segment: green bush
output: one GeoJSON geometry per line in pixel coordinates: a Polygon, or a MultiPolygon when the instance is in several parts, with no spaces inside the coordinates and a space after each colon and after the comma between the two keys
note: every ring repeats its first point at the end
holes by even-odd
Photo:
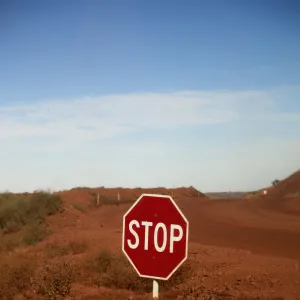
{"type": "Polygon", "coordinates": [[[26,229],[22,240],[23,242],[26,246],[30,245],[34,245],[44,240],[44,239],[49,233],[49,232],[46,225],[44,224],[32,223],[34,224],[30,224],[26,229]]]}
{"type": "Polygon", "coordinates": [[[60,196],[48,193],[42,192],[38,192],[31,195],[32,196],[17,195],[6,193],[0,195],[0,229],[2,229],[4,233],[10,233],[18,231],[23,226],[33,222],[40,223],[44,220],[46,216],[54,214],[58,212],[62,209],[63,205],[60,196]]]}

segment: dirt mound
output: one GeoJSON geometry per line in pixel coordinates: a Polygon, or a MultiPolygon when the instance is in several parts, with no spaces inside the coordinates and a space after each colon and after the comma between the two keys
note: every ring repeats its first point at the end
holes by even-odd
{"type": "Polygon", "coordinates": [[[290,197],[294,198],[295,197],[299,197],[300,199],[300,170],[297,171],[285,179],[281,181],[280,181],[273,187],[269,189],[268,194],[278,197],[290,197]]]}
{"type": "MultiPolygon", "coordinates": [[[[0,271],[4,274],[0,280],[1,295],[8,295],[12,300],[11,287],[19,286],[20,299],[26,299],[22,295],[24,289],[30,289],[33,281],[35,285],[45,287],[46,291],[57,291],[57,282],[62,282],[61,290],[70,292],[69,298],[81,300],[94,299],[151,299],[151,280],[149,290],[142,284],[132,266],[130,266],[121,250],[123,216],[135,200],[143,193],[163,194],[172,196],[189,221],[189,252],[188,261],[176,273],[179,277],[172,277],[174,281],[165,289],[160,285],[160,291],[163,299],[237,299],[277,299],[294,300],[300,298],[300,273],[299,269],[300,255],[300,230],[299,215],[295,214],[294,207],[299,207],[298,198],[284,198],[272,197],[241,199],[219,199],[208,201],[205,195],[192,187],[185,187],[174,189],[160,188],[136,189],[98,187],[100,188],[79,188],[58,192],[64,201],[65,207],[61,212],[47,217],[49,232],[42,241],[29,247],[12,250],[5,250],[7,254],[0,259],[0,271]],[[23,264],[23,260],[28,259],[28,266],[33,266],[33,271],[23,264]],[[96,206],[94,201],[99,197],[100,204],[108,204],[96,206]],[[75,280],[71,285],[69,280],[75,280]]],[[[35,297],[35,288],[31,294],[25,294],[32,299],[45,299],[35,297]]],[[[0,250],[4,240],[4,233],[0,238],[0,250]]],[[[283,184],[273,187],[274,191],[283,184]]]]}
{"type": "Polygon", "coordinates": [[[298,170],[291,175],[284,179],[280,181],[281,180],[274,180],[273,185],[254,191],[245,194],[242,198],[246,199],[257,198],[262,198],[260,197],[276,199],[278,200],[283,198],[287,198],[291,199],[296,198],[300,199],[300,170],[298,170]]]}
{"type": "Polygon", "coordinates": [[[74,188],[70,190],[66,191],[56,192],[61,195],[66,204],[71,205],[85,205],[94,204],[98,201],[100,204],[121,203],[128,203],[133,202],[138,199],[141,195],[145,193],[150,194],[154,194],[169,195],[176,199],[182,199],[194,197],[200,198],[204,198],[207,196],[191,186],[192,187],[184,187],[169,189],[161,187],[153,188],[120,188],[122,187],[114,188],[107,188],[103,187],[93,188],[88,188],[84,187],[80,188],[74,188]]]}

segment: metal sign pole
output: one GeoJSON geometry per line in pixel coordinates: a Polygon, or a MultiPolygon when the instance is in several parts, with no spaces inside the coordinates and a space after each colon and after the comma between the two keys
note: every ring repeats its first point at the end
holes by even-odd
{"type": "Polygon", "coordinates": [[[158,299],[159,287],[158,282],[155,280],[153,280],[153,300],[158,300],[159,298],[158,299]]]}

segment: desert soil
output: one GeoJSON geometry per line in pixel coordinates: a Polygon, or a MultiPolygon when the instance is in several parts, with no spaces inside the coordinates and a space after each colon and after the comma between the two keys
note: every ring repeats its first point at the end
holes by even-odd
{"type": "MultiPolygon", "coordinates": [[[[55,243],[64,244],[73,240],[86,240],[93,251],[98,251],[104,247],[121,254],[122,226],[122,217],[132,204],[127,201],[136,199],[143,193],[168,194],[172,196],[190,222],[189,253],[188,259],[185,264],[190,264],[192,272],[180,283],[161,294],[162,299],[269,299],[288,299],[295,300],[300,299],[300,198],[297,193],[300,189],[300,173],[297,172],[276,187],[269,188],[268,196],[254,195],[248,195],[239,199],[212,199],[191,188],[185,188],[169,190],[162,188],[152,189],[107,189],[103,188],[87,189],[75,189],[68,191],[59,192],[65,202],[65,209],[63,213],[50,217],[48,221],[53,233],[44,241],[29,249],[30,253],[43,251],[47,244],[55,243]],[[96,207],[92,203],[95,199],[95,193],[106,199],[116,199],[120,196],[120,205],[100,205],[96,207]],[[84,209],[79,210],[79,206],[84,209]]],[[[72,286],[71,299],[91,300],[102,299],[151,299],[151,294],[137,295],[127,290],[112,290],[108,288],[89,286],[78,282],[72,286]]],[[[81,260],[79,255],[69,259],[81,260]]]]}
{"type": "MultiPolygon", "coordinates": [[[[213,200],[191,189],[178,189],[174,190],[158,189],[152,190],[108,189],[101,188],[93,190],[103,196],[116,198],[119,193],[121,200],[137,199],[139,195],[145,192],[171,194],[190,222],[189,255],[188,262],[192,262],[193,272],[184,282],[175,288],[164,292],[164,299],[175,299],[180,295],[181,299],[205,299],[203,295],[214,295],[215,299],[300,299],[300,198],[294,197],[283,198],[274,194],[264,197],[256,196],[239,199],[213,200]]],[[[126,203],[119,205],[101,205],[96,208],[87,208],[84,213],[73,208],[73,204],[86,205],[91,201],[91,195],[83,189],[75,189],[70,191],[60,193],[66,204],[66,209],[64,213],[53,217],[49,220],[54,233],[45,243],[53,241],[65,243],[69,239],[81,238],[89,241],[94,249],[100,249],[104,245],[114,251],[121,252],[122,216],[132,204],[126,203]]],[[[104,289],[92,288],[76,285],[73,290],[73,295],[78,299],[101,299],[101,293],[108,292],[104,289]]],[[[120,299],[125,299],[129,294],[125,292],[115,291],[120,299]]],[[[44,247],[42,243],[36,247],[44,247]]],[[[149,300],[152,295],[148,294],[149,300]]]]}

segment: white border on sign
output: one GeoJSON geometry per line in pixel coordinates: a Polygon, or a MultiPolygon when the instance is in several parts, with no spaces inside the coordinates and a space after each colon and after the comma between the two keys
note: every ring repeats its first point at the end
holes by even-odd
{"type": "Polygon", "coordinates": [[[186,260],[188,256],[188,249],[189,227],[189,222],[184,215],[176,203],[171,196],[167,195],[153,194],[142,194],[123,216],[123,220],[122,241],[122,250],[125,255],[140,277],[148,278],[152,279],[167,280],[171,277],[186,260]],[[167,198],[171,201],[186,223],[186,245],[185,256],[182,261],[178,263],[178,264],[173,270],[167,277],[157,277],[145,275],[142,275],[138,270],[126,252],[124,248],[125,244],[125,218],[144,196],[167,198]]]}

